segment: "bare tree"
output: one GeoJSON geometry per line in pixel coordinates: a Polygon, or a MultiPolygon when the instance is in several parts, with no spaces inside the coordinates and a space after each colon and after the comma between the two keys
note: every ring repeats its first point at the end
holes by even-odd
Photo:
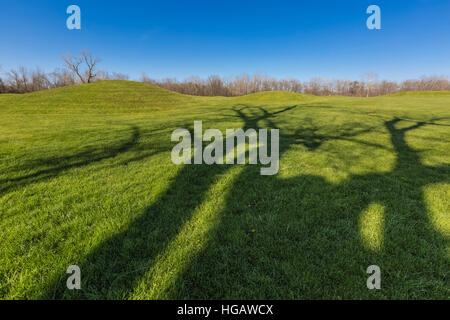
{"type": "Polygon", "coordinates": [[[8,89],[2,78],[0,78],[0,93],[7,93],[8,91],[8,89]]]}
{"type": "Polygon", "coordinates": [[[82,51],[80,56],[74,57],[69,54],[63,55],[62,58],[67,68],[83,83],[90,83],[97,77],[96,70],[96,66],[101,60],[97,58],[94,58],[92,54],[88,51],[82,51]]]}
{"type": "Polygon", "coordinates": [[[12,91],[14,92],[21,93],[29,92],[30,83],[28,75],[28,71],[23,67],[19,67],[19,70],[12,70],[7,74],[8,78],[8,82],[12,91]]]}
{"type": "Polygon", "coordinates": [[[50,82],[50,86],[51,88],[55,88],[73,85],[76,84],[76,80],[74,75],[69,71],[65,69],[56,69],[56,70],[48,75],[50,82]]]}
{"type": "Polygon", "coordinates": [[[79,80],[83,83],[85,83],[84,76],[83,78],[82,73],[80,70],[82,62],[83,62],[81,57],[80,56],[76,57],[73,57],[69,54],[65,54],[62,58],[66,66],[70,71],[74,73],[75,76],[79,78],[79,80]]]}
{"type": "Polygon", "coordinates": [[[371,88],[372,84],[372,82],[375,82],[377,80],[378,76],[377,74],[370,72],[366,72],[364,76],[364,77],[367,82],[367,97],[371,96],[370,95],[371,88]]]}

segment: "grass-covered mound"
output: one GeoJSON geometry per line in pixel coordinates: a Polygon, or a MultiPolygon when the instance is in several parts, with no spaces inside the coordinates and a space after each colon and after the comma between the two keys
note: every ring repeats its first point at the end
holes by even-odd
{"type": "Polygon", "coordinates": [[[28,298],[173,298],[177,299],[268,298],[304,299],[331,298],[450,298],[450,169],[450,93],[415,93],[369,98],[317,97],[284,92],[268,92],[233,98],[185,96],[144,84],[126,81],[106,81],[91,84],[20,95],[0,95],[0,297],[5,299],[28,298]],[[280,128],[280,172],[274,176],[261,176],[258,165],[198,165],[174,166],[171,161],[171,132],[177,128],[192,128],[194,120],[203,120],[203,128],[280,128]],[[82,290],[73,292],[66,289],[66,270],[69,265],[81,266],[82,290]],[[368,265],[381,266],[382,290],[369,291],[366,286],[368,265]]]}

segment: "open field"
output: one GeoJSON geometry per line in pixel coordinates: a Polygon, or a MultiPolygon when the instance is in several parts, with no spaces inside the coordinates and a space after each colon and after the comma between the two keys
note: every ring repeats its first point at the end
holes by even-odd
{"type": "Polygon", "coordinates": [[[199,299],[321,299],[450,298],[450,92],[407,93],[373,98],[319,97],[283,92],[269,92],[234,98],[185,96],[140,83],[123,81],[106,81],[97,83],[19,95],[0,95],[0,299],[34,298],[199,299]],[[177,166],[171,163],[171,132],[178,128],[192,128],[195,120],[202,120],[204,128],[280,128],[280,172],[273,176],[261,176],[256,165],[196,165],[177,166]],[[75,264],[81,267],[82,291],[70,291],[66,289],[67,267],[75,264]],[[382,290],[367,290],[366,267],[379,264],[382,271],[382,290]]]}

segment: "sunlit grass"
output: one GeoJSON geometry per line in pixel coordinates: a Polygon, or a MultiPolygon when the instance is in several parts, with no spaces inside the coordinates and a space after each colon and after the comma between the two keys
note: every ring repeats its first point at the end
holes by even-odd
{"type": "Polygon", "coordinates": [[[361,213],[360,222],[360,227],[361,239],[365,247],[369,249],[377,252],[382,250],[383,243],[384,221],[384,216],[385,214],[383,206],[377,203],[372,203],[361,213]]]}
{"type": "Polygon", "coordinates": [[[220,214],[225,208],[225,200],[226,194],[233,185],[233,179],[243,167],[235,167],[226,175],[219,178],[216,184],[211,187],[206,196],[205,200],[200,207],[195,209],[191,218],[186,222],[177,235],[167,246],[164,251],[159,254],[154,263],[135,289],[131,298],[136,299],[169,299],[176,282],[189,265],[190,261],[205,248],[210,230],[220,222],[220,214]],[[150,291],[146,291],[150,283],[151,285],[150,291]]]}
{"type": "Polygon", "coordinates": [[[441,183],[443,184],[436,184],[425,188],[424,193],[425,201],[427,205],[429,218],[434,227],[447,237],[450,238],[450,184],[446,183],[447,184],[441,183]]]}
{"type": "Polygon", "coordinates": [[[371,98],[319,97],[281,92],[270,92],[235,98],[186,96],[135,82],[108,81],[21,95],[0,95],[0,299],[60,298],[103,299],[108,298],[233,299],[320,299],[449,298],[450,243],[449,236],[450,93],[418,93],[371,98]],[[171,161],[171,132],[178,128],[192,129],[195,120],[203,120],[203,128],[236,129],[243,127],[280,128],[280,172],[274,176],[261,176],[258,165],[175,166],[171,161]],[[366,286],[366,267],[375,264],[381,266],[383,287],[381,291],[369,291],[366,286]],[[68,291],[65,285],[67,267],[74,264],[81,266],[82,291],[68,291]]]}

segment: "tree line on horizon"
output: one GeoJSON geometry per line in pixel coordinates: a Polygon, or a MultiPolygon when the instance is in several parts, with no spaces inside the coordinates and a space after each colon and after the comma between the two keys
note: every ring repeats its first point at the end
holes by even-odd
{"type": "MultiPolygon", "coordinates": [[[[213,75],[205,79],[191,77],[182,81],[171,78],[156,80],[149,77],[144,73],[141,78],[141,82],[150,84],[183,94],[202,96],[240,96],[253,93],[268,91],[284,91],[321,96],[341,95],[345,96],[366,97],[409,91],[450,91],[450,80],[445,77],[424,77],[420,79],[412,79],[399,82],[383,80],[379,81],[377,75],[372,73],[367,73],[359,80],[336,79],[332,80],[316,78],[304,82],[294,79],[284,79],[280,80],[275,78],[256,74],[251,76],[245,74],[234,78],[225,78],[213,75]]],[[[128,76],[123,74],[97,70],[99,59],[93,57],[90,52],[84,51],[80,55],[75,57],[68,54],[63,56],[64,68],[58,69],[50,73],[45,73],[38,68],[31,70],[21,67],[17,70],[12,70],[0,76],[0,93],[27,93],[37,91],[105,80],[129,80],[128,76]]]]}
{"type": "Polygon", "coordinates": [[[203,96],[240,96],[253,93],[268,91],[284,91],[321,96],[327,96],[336,95],[360,97],[369,97],[408,91],[450,91],[450,82],[448,78],[442,77],[424,77],[420,79],[413,79],[400,82],[383,80],[379,82],[374,74],[366,76],[361,80],[354,80],[338,79],[332,80],[317,78],[313,78],[308,81],[302,82],[295,79],[287,79],[279,80],[275,78],[259,75],[258,74],[251,76],[245,74],[241,76],[230,79],[222,78],[218,76],[211,76],[206,79],[194,77],[189,78],[183,81],[178,81],[175,79],[165,79],[160,81],[149,78],[144,74],[140,80],[142,82],[158,86],[170,90],[184,94],[203,96]]]}

